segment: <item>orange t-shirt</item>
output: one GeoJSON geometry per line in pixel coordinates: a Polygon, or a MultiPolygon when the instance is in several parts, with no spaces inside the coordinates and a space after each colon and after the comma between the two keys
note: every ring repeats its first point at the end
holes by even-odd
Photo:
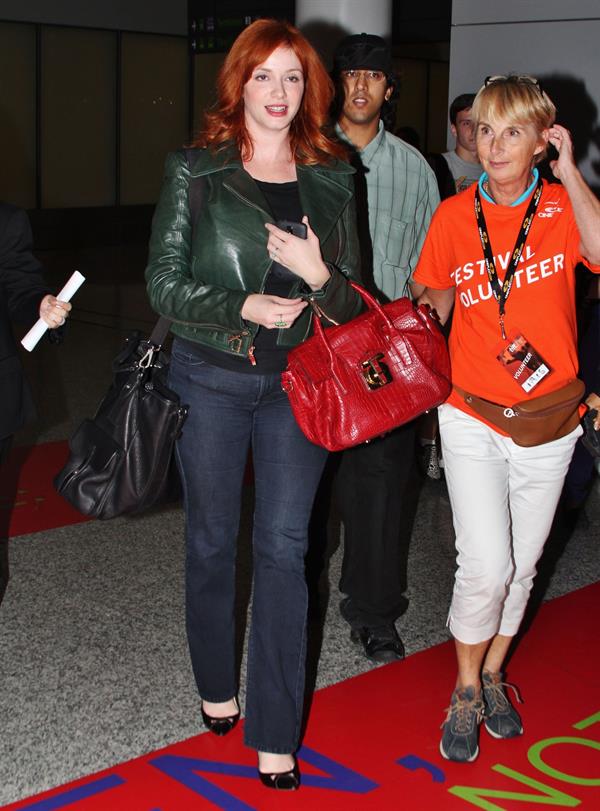
{"type": "MultiPolygon", "coordinates": [[[[580,254],[580,238],[569,197],[563,185],[544,183],[543,191],[505,306],[505,330],[508,338],[515,333],[521,333],[552,370],[527,394],[516,380],[502,366],[496,357],[509,340],[502,340],[499,323],[499,305],[493,295],[486,268],[474,208],[475,184],[462,193],[443,201],[434,214],[414,276],[416,282],[435,289],[456,288],[453,320],[449,342],[453,383],[467,391],[494,402],[507,405],[555,390],[577,375],[578,365],[576,339],[575,280],[574,267],[582,260],[593,272],[600,273],[600,266],[592,266],[580,254]]],[[[499,280],[503,280],[530,197],[515,207],[496,205],[485,200],[482,195],[482,206],[499,280]]],[[[447,402],[480,419],[465,403],[462,397],[453,390],[447,402]]]]}

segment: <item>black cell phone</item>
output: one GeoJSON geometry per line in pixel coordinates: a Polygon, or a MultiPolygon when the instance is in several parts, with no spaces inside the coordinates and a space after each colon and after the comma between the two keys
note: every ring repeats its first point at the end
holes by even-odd
{"type": "Polygon", "coordinates": [[[276,222],[277,227],[302,239],[307,239],[307,227],[305,223],[284,220],[280,220],[276,222]]]}

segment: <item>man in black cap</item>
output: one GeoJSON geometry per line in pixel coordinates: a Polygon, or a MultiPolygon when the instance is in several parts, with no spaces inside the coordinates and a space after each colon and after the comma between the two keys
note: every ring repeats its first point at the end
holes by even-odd
{"type": "MultiPolygon", "coordinates": [[[[335,50],[333,76],[337,91],[334,112],[337,134],[353,148],[353,162],[357,169],[356,190],[359,235],[363,265],[362,274],[381,301],[410,295],[410,283],[433,211],[440,201],[435,176],[419,152],[386,130],[384,123],[392,127],[394,82],[390,49],[381,37],[364,33],[343,39],[335,50]]],[[[404,657],[404,648],[394,622],[408,607],[404,592],[408,539],[405,495],[415,453],[415,426],[413,422],[367,444],[343,452],[335,481],[336,497],[344,527],[344,552],[340,590],[347,595],[340,604],[341,614],[351,627],[351,639],[362,644],[367,657],[374,661],[392,661],[404,657]]]]}

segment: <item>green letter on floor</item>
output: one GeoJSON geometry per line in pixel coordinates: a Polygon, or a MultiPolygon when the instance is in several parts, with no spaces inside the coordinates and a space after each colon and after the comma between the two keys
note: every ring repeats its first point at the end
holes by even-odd
{"type": "Polygon", "coordinates": [[[492,769],[530,787],[540,793],[534,794],[464,786],[455,786],[447,790],[452,794],[486,811],[506,811],[505,807],[489,802],[486,798],[505,799],[543,805],[560,806],[564,808],[572,808],[581,804],[580,800],[513,770],[496,763],[492,769]]]}

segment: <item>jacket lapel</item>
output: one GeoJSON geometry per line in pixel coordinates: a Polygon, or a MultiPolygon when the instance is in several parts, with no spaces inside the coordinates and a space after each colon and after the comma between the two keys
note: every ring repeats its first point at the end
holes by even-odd
{"type": "MultiPolygon", "coordinates": [[[[338,181],[335,175],[343,172],[335,172],[310,166],[298,165],[297,170],[300,198],[303,210],[309,217],[310,225],[322,243],[327,239],[344,209],[352,197],[352,190],[338,181]]],[[[348,173],[353,172],[348,166],[348,173]]]]}
{"type": "Polygon", "coordinates": [[[223,187],[254,208],[258,209],[263,215],[265,222],[272,220],[267,202],[256,184],[250,176],[244,169],[237,150],[231,145],[216,156],[207,149],[199,149],[191,173],[191,178],[223,171],[223,187]]]}
{"type": "MultiPolygon", "coordinates": [[[[314,166],[297,164],[298,185],[302,209],[308,216],[312,227],[322,243],[327,239],[344,209],[352,197],[352,183],[349,188],[342,180],[342,176],[354,173],[354,169],[344,163],[339,162],[330,167],[314,166]]],[[[198,150],[198,156],[191,173],[195,177],[217,171],[226,170],[223,180],[223,186],[262,214],[265,222],[273,220],[268,205],[258,186],[243,168],[237,151],[231,147],[221,153],[217,161],[207,149],[198,150]]]]}
{"type": "Polygon", "coordinates": [[[251,206],[259,210],[264,215],[265,221],[271,221],[273,218],[269,211],[269,206],[259,188],[250,175],[243,168],[236,168],[225,176],[223,182],[223,187],[227,189],[251,206]]]}

